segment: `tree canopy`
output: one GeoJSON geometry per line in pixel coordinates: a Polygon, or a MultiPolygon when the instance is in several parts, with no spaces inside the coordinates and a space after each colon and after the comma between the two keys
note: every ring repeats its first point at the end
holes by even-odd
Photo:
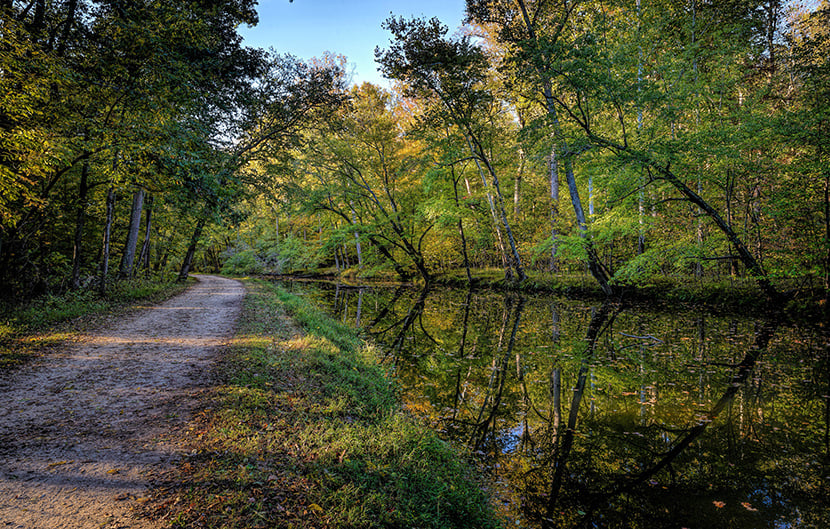
{"type": "Polygon", "coordinates": [[[374,51],[392,90],[370,85],[348,87],[344,59],[333,53],[309,62],[243,46],[237,27],[258,21],[254,2],[238,0],[167,2],[151,1],[3,1],[0,69],[0,290],[11,295],[29,295],[93,283],[106,287],[109,254],[121,257],[120,276],[135,274],[139,269],[176,270],[185,278],[191,267],[232,272],[318,270],[431,279],[445,271],[500,268],[508,281],[520,282],[530,274],[589,274],[607,296],[666,277],[680,282],[744,278],[775,299],[792,290],[830,290],[830,174],[827,169],[828,3],[824,1],[803,7],[778,1],[685,1],[468,0],[467,24],[453,33],[436,19],[388,18],[389,43],[374,51]]]}

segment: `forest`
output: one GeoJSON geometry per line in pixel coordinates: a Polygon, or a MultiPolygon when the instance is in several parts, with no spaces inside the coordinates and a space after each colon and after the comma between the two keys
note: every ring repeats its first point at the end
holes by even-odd
{"type": "Polygon", "coordinates": [[[384,23],[390,41],[378,44],[374,55],[393,89],[349,82],[347,58],[332,52],[313,61],[244,46],[238,26],[257,24],[255,0],[126,1],[122,0],[2,0],[0,8],[0,293],[7,300],[80,290],[103,292],[115,281],[141,275],[176,274],[183,279],[193,270],[239,274],[329,273],[431,282],[450,273],[467,280],[487,269],[516,284],[534,277],[586,276],[607,296],[662,280],[685,282],[741,280],[773,300],[797,291],[826,299],[830,282],[830,4],[825,0],[802,3],[773,0],[583,0],[468,0],[466,25],[450,29],[436,19],[391,17],[384,23]]]}

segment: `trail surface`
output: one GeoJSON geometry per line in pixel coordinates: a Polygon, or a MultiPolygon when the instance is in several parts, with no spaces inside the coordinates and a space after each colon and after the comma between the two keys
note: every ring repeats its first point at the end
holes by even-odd
{"type": "Polygon", "coordinates": [[[154,529],[161,526],[133,514],[134,507],[146,499],[151,478],[168,470],[180,455],[172,436],[186,424],[201,392],[209,382],[209,370],[222,345],[231,337],[240,309],[244,290],[239,282],[214,276],[197,276],[199,283],[163,304],[145,308],[66,344],[59,352],[9,374],[0,374],[0,529],[58,529],[115,528],[154,529]]]}

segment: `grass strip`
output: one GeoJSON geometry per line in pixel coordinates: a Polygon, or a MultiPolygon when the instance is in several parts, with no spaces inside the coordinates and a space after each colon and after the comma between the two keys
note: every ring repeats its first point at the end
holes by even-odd
{"type": "Polygon", "coordinates": [[[98,323],[101,319],[133,308],[137,302],[152,304],[165,300],[185,290],[193,281],[183,283],[175,281],[175,274],[165,278],[156,277],[125,280],[114,283],[103,298],[94,290],[69,291],[60,295],[49,295],[22,303],[6,303],[0,306],[0,371],[17,366],[72,337],[77,331],[98,323]]]}
{"type": "Polygon", "coordinates": [[[194,449],[152,507],[155,516],[171,521],[173,527],[244,528],[279,527],[399,527],[404,528],[497,527],[488,500],[470,464],[454,449],[402,411],[395,383],[378,361],[375,351],[360,338],[356,331],[333,321],[305,300],[267,282],[246,279],[247,294],[239,329],[220,368],[212,405],[198,418],[191,434],[194,449]]]}

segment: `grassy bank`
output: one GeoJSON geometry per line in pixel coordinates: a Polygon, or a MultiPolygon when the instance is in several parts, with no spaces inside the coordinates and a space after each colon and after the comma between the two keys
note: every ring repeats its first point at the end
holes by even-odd
{"type": "Polygon", "coordinates": [[[95,290],[71,291],[61,295],[49,295],[22,303],[6,303],[0,306],[0,370],[18,365],[71,337],[73,333],[94,324],[102,318],[128,310],[138,303],[157,303],[183,291],[192,283],[177,283],[173,275],[167,278],[158,277],[120,281],[111,286],[106,295],[101,297],[95,290]]]}
{"type": "MultiPolygon", "coordinates": [[[[700,305],[719,311],[747,313],[765,313],[771,308],[767,298],[752,278],[720,279],[678,276],[658,276],[636,285],[615,284],[616,298],[626,302],[641,302],[700,305]]],[[[570,274],[529,271],[527,279],[518,284],[506,280],[503,271],[498,269],[473,270],[473,287],[517,291],[531,293],[550,293],[585,299],[605,299],[596,282],[588,274],[570,274]]],[[[797,284],[791,281],[775,281],[776,287],[789,298],[783,305],[775,305],[773,309],[784,309],[793,316],[809,318],[821,317],[827,313],[826,294],[819,285],[797,284]]],[[[435,283],[461,288],[469,286],[464,270],[454,270],[435,276],[435,283]]]]}
{"type": "Polygon", "coordinates": [[[220,367],[213,401],[199,419],[194,429],[192,452],[152,508],[154,515],[172,521],[174,527],[216,527],[239,528],[274,527],[495,527],[487,499],[468,464],[454,450],[401,411],[394,382],[378,362],[375,352],[362,341],[354,330],[337,324],[304,300],[283,291],[268,282],[246,281],[247,293],[239,330],[220,367]]]}

